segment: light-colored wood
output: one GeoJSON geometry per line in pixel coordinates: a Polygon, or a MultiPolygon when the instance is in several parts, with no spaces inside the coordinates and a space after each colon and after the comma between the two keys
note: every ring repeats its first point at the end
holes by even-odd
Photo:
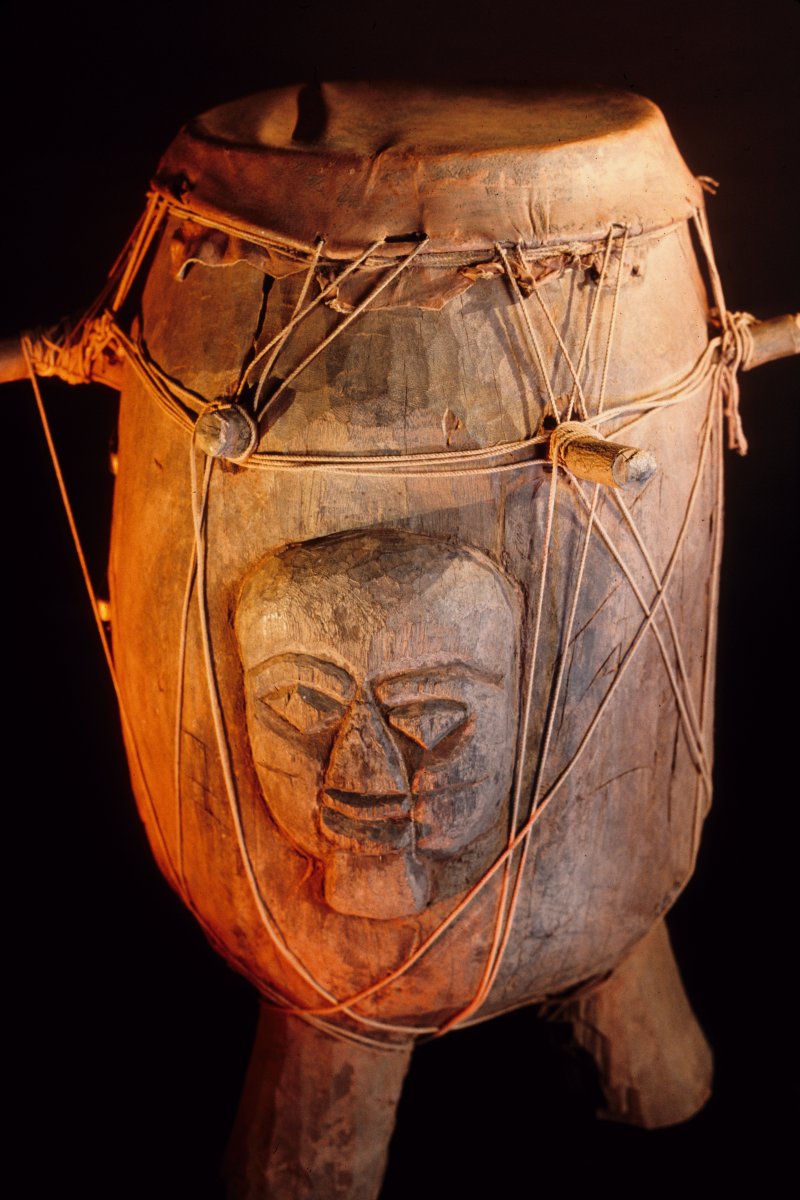
{"type": "Polygon", "coordinates": [[[743,364],[742,370],[749,370],[771,361],[785,357],[800,354],[800,314],[788,314],[763,321],[755,321],[747,327],[752,344],[749,353],[743,364]]]}
{"type": "Polygon", "coordinates": [[[565,466],[576,477],[608,486],[625,488],[645,484],[658,469],[654,455],[648,451],[616,443],[598,436],[591,427],[580,422],[567,422],[559,424],[551,434],[548,449],[548,458],[565,466]]]}

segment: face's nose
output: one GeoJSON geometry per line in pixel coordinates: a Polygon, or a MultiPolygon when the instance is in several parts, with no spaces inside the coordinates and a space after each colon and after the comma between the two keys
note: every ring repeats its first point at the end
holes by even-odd
{"type": "Polygon", "coordinates": [[[396,800],[409,792],[408,779],[402,758],[376,708],[368,699],[357,698],[350,707],[334,741],[323,785],[326,791],[396,800]]]}

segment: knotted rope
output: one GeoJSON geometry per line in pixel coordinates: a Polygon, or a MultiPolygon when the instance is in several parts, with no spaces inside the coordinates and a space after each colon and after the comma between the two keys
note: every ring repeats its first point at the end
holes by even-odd
{"type": "Polygon", "coordinates": [[[747,455],[748,443],[744,432],[740,411],[739,371],[747,369],[753,350],[753,340],[749,330],[756,320],[750,313],[726,311],[720,314],[723,329],[720,357],[720,388],[727,427],[727,447],[742,456],[747,455]]]}
{"type": "Polygon", "coordinates": [[[717,310],[711,313],[722,329],[722,339],[719,367],[718,385],[727,426],[728,448],[735,450],[742,456],[746,455],[748,446],[740,415],[740,394],[738,371],[747,367],[754,346],[748,329],[755,319],[750,314],[730,312],[726,305],[721,280],[716,263],[704,209],[699,208],[694,212],[694,224],[703,249],[717,310]]]}
{"type": "Polygon", "coordinates": [[[106,309],[97,317],[82,320],[76,325],[63,321],[51,328],[30,331],[25,340],[28,360],[36,375],[43,377],[56,377],[70,384],[79,384],[106,379],[112,370],[122,365],[125,353],[112,313],[106,309]]]}

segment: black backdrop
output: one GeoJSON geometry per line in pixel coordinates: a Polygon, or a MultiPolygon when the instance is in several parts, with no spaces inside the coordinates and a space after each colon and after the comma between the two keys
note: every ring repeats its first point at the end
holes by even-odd
{"type": "MultiPolygon", "coordinates": [[[[798,308],[797,138],[800,5],[794,0],[733,3],[675,0],[669,5],[501,0],[481,6],[436,0],[248,5],[235,0],[219,6],[117,8],[77,4],[46,14],[30,4],[5,15],[2,334],[78,309],[93,295],[139,212],[150,173],[177,127],[195,112],[265,86],[312,78],[410,77],[543,83],[598,82],[639,91],[661,104],[690,167],[723,182],[709,214],[729,305],[767,316],[798,308]]],[[[68,1187],[83,1198],[203,1199],[220,1196],[216,1174],[245,1065],[257,1007],[250,988],[219,961],[153,867],[130,796],[117,719],[26,385],[3,390],[7,531],[17,535],[5,553],[10,727],[6,751],[4,943],[12,1014],[4,1023],[18,1065],[6,1084],[17,1117],[9,1160],[24,1170],[20,1196],[47,1196],[68,1187]]],[[[427,1046],[417,1052],[402,1105],[383,1198],[516,1196],[547,1187],[569,1196],[588,1184],[632,1194],[750,1182],[770,1194],[770,1179],[789,1162],[798,1112],[793,967],[797,839],[796,724],[790,683],[796,671],[792,577],[797,365],[780,362],[744,378],[743,410],[752,454],[727,461],[727,538],[721,600],[716,796],[696,875],[670,921],[690,996],[716,1051],[718,1085],[708,1108],[685,1127],[653,1134],[594,1122],[579,1060],[561,1061],[555,1040],[525,1011],[427,1046]]],[[[101,592],[110,488],[104,461],[114,414],[108,392],[47,387],[101,592]]]]}

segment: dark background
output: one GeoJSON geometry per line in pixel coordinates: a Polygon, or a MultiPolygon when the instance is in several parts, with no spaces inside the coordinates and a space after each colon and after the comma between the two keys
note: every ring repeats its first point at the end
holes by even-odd
{"type": "MultiPolygon", "coordinates": [[[[709,215],[729,306],[769,316],[798,307],[797,147],[800,5],[794,0],[753,3],[529,3],[507,0],[472,6],[441,1],[247,6],[235,1],[215,7],[105,7],[77,4],[46,13],[29,4],[5,16],[2,335],[80,308],[91,298],[137,217],[159,155],[184,120],[216,103],[269,86],[313,78],[411,77],[541,83],[598,82],[641,92],[661,105],[690,167],[723,182],[709,215]]],[[[210,1200],[244,1070],[257,1008],[250,988],[218,960],[153,866],[130,795],[116,713],[26,385],[3,391],[7,530],[5,642],[8,652],[4,906],[8,1056],[19,1064],[5,1083],[17,1116],[9,1159],[22,1167],[25,1197],[50,1196],[67,1187],[81,1197],[210,1200]]],[[[752,1185],[767,1195],[791,1159],[799,1106],[794,982],[797,838],[794,594],[789,561],[794,557],[797,364],[784,361],[743,378],[743,413],[752,451],[745,461],[727,456],[727,539],[722,581],[715,801],[695,877],[670,922],[689,994],[717,1053],[717,1090],[706,1110],[685,1127],[653,1134],[594,1122],[579,1060],[561,1059],[555,1039],[525,1011],[427,1046],[417,1052],[402,1104],[383,1198],[504,1197],[554,1188],[567,1197],[588,1186],[634,1194],[752,1185]]],[[[65,455],[100,592],[111,486],[104,465],[114,412],[111,393],[49,384],[46,393],[65,455]]]]}

